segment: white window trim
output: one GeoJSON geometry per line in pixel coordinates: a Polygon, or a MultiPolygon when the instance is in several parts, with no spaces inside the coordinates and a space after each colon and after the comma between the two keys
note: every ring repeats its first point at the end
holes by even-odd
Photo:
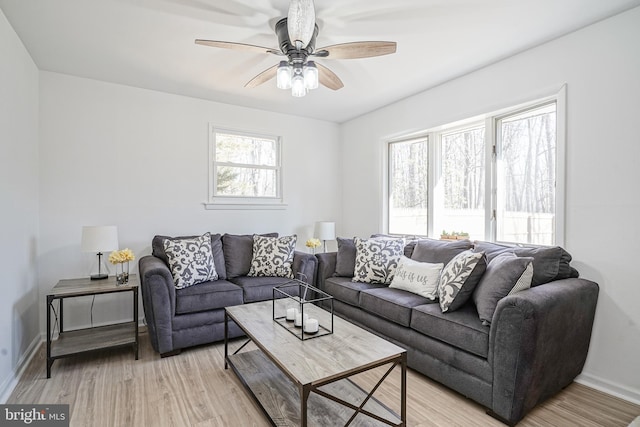
{"type": "Polygon", "coordinates": [[[497,139],[496,123],[498,119],[525,110],[554,101],[556,102],[556,204],[555,241],[552,245],[565,246],[566,192],[566,90],[566,84],[550,95],[539,97],[532,101],[521,103],[489,113],[453,123],[435,127],[429,130],[417,133],[413,136],[408,136],[385,140],[383,147],[385,164],[383,168],[384,196],[384,203],[382,216],[383,232],[389,234],[389,166],[388,153],[392,143],[427,137],[429,141],[429,153],[428,178],[430,182],[429,187],[427,236],[437,238],[434,233],[437,210],[434,205],[438,197],[437,180],[440,174],[441,136],[453,132],[475,127],[483,120],[485,128],[486,149],[485,154],[485,188],[489,189],[486,195],[485,212],[485,240],[496,242],[497,232],[497,225],[494,213],[497,209],[497,175],[495,146],[497,139]]]}
{"type": "MultiPolygon", "coordinates": [[[[246,210],[273,210],[286,209],[287,205],[284,200],[283,191],[283,183],[284,179],[282,153],[282,137],[263,132],[248,131],[233,129],[209,123],[209,145],[207,163],[208,161],[208,201],[203,203],[206,210],[233,210],[237,209],[246,210]],[[277,177],[276,197],[247,197],[225,196],[223,197],[215,195],[216,184],[215,161],[215,134],[221,132],[238,135],[273,139],[277,141],[276,166],[262,166],[259,168],[275,170],[277,177]]],[[[218,165],[225,165],[225,163],[218,163],[218,165]]]]}

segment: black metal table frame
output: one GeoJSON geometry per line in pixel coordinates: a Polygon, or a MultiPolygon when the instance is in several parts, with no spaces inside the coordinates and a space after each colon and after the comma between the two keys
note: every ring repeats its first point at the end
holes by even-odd
{"type": "MultiPolygon", "coordinates": [[[[312,392],[353,410],[353,414],[344,427],[349,425],[359,413],[370,417],[390,426],[405,427],[407,414],[406,404],[407,382],[407,355],[406,351],[395,357],[384,359],[376,363],[348,371],[336,378],[332,378],[315,384],[298,384],[301,400],[300,405],[301,427],[307,427],[307,399],[312,392]],[[369,391],[359,407],[318,389],[322,386],[351,377],[360,373],[388,364],[392,365],[379,380],[370,392],[369,391]],[[365,405],[370,399],[374,399],[391,413],[397,416],[395,412],[375,399],[373,395],[397,365],[401,367],[401,391],[400,404],[401,408],[400,423],[394,423],[364,409],[365,405]]],[[[230,364],[235,373],[271,422],[274,427],[276,425],[260,402],[243,379],[241,373],[237,370],[229,356],[229,336],[228,329],[229,315],[225,309],[224,344],[224,365],[227,370],[230,364]]],[[[273,363],[278,366],[277,361],[273,360],[270,354],[263,349],[259,342],[253,340],[244,328],[236,322],[237,326],[244,331],[248,338],[239,348],[234,351],[233,355],[238,354],[249,342],[254,342],[273,363]]],[[[288,377],[295,383],[295,378],[288,377]]],[[[285,375],[289,376],[286,371],[282,371],[285,375]]]]}

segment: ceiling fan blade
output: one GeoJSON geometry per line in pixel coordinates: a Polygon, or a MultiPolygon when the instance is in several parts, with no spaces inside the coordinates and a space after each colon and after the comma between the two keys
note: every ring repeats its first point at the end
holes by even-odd
{"type": "Polygon", "coordinates": [[[196,39],[194,43],[201,45],[212,47],[230,49],[234,50],[251,52],[258,53],[270,53],[278,55],[284,55],[281,51],[274,49],[260,46],[241,43],[221,41],[206,40],[200,39],[196,39]]]}
{"type": "Polygon", "coordinates": [[[319,83],[332,90],[337,90],[343,88],[344,86],[343,82],[340,79],[335,73],[326,67],[321,64],[316,63],[319,73],[319,83]]]}
{"type": "Polygon", "coordinates": [[[278,64],[265,70],[256,76],[244,85],[247,88],[252,88],[260,85],[275,77],[278,69],[278,64]]]}
{"type": "Polygon", "coordinates": [[[353,42],[333,45],[322,48],[312,54],[315,56],[325,57],[329,59],[350,59],[365,58],[385,55],[395,53],[397,45],[396,42],[380,41],[364,41],[362,42],[353,42]]]}

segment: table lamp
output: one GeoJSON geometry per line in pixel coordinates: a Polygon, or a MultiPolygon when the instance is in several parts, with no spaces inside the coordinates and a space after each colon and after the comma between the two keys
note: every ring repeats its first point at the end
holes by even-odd
{"type": "Polygon", "coordinates": [[[321,222],[316,222],[315,227],[315,234],[319,240],[323,241],[324,248],[324,252],[326,252],[326,240],[335,240],[335,222],[323,221],[319,221],[321,222]]]}
{"type": "MultiPolygon", "coordinates": [[[[83,252],[97,252],[98,273],[90,276],[91,280],[99,280],[108,278],[108,270],[102,258],[104,252],[109,252],[118,249],[118,235],[116,226],[84,226],[82,230],[82,235],[81,248],[83,252]]],[[[92,267],[91,271],[94,271],[92,267]]]]}

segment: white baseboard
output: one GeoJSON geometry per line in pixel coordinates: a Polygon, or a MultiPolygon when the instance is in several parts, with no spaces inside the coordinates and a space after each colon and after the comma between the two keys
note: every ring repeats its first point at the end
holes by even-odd
{"type": "Polygon", "coordinates": [[[0,384],[0,403],[5,404],[11,394],[18,383],[25,369],[36,354],[40,344],[45,341],[42,335],[38,334],[32,341],[25,352],[21,356],[18,361],[15,371],[0,384]]]}
{"type": "Polygon", "coordinates": [[[627,387],[599,377],[586,373],[581,373],[575,380],[576,382],[622,399],[640,406],[640,391],[631,389],[627,387]]]}

